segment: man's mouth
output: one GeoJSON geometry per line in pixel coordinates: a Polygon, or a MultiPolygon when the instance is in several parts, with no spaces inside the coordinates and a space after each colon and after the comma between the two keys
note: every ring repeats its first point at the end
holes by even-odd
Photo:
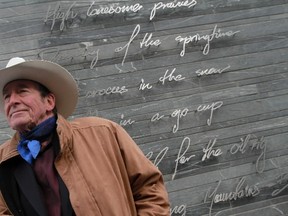
{"type": "Polygon", "coordinates": [[[14,116],[13,115],[26,111],[24,110],[17,110],[12,112],[11,111],[10,117],[14,116]]]}

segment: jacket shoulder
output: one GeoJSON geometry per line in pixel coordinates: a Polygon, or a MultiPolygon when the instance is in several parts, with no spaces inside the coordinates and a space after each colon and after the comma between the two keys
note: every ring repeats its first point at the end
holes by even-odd
{"type": "Polygon", "coordinates": [[[16,155],[18,155],[16,147],[17,145],[17,141],[13,138],[11,139],[10,139],[6,141],[2,144],[0,146],[0,163],[1,163],[6,160],[16,155]]]}
{"type": "Polygon", "coordinates": [[[0,145],[0,158],[3,158],[3,154],[4,156],[7,151],[9,146],[10,140],[8,140],[6,141],[0,145]]]}
{"type": "Polygon", "coordinates": [[[106,127],[113,128],[118,127],[118,124],[110,120],[98,117],[81,117],[83,118],[78,118],[73,120],[70,122],[73,129],[78,129],[90,127],[106,127]]]}

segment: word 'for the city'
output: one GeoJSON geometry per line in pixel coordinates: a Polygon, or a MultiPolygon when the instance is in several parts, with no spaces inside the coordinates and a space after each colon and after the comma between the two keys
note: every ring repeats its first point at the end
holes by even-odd
{"type": "MultiPolygon", "coordinates": [[[[217,142],[217,138],[212,139],[208,141],[208,143],[203,146],[201,153],[201,157],[191,153],[193,152],[192,145],[190,137],[184,137],[179,148],[177,156],[175,160],[175,166],[174,171],[172,175],[172,180],[174,180],[178,172],[181,171],[181,166],[189,163],[190,168],[200,163],[219,157],[225,153],[221,148],[216,146],[217,142]],[[197,158],[201,158],[201,160],[196,160],[197,158]]],[[[260,155],[256,158],[255,168],[258,173],[264,172],[265,167],[266,159],[264,155],[266,154],[266,145],[264,141],[264,137],[259,138],[253,134],[249,134],[245,137],[240,139],[240,143],[233,144],[228,152],[233,155],[237,153],[238,151],[242,151],[243,155],[247,151],[246,147],[250,146],[251,150],[250,151],[260,155]],[[256,149],[260,150],[260,152],[258,151],[255,152],[256,149]],[[260,160],[262,164],[260,166],[260,160]]],[[[158,167],[163,160],[167,154],[169,150],[169,146],[165,146],[156,156],[152,150],[146,154],[146,157],[150,159],[154,156],[156,157],[151,161],[158,167]]]]}

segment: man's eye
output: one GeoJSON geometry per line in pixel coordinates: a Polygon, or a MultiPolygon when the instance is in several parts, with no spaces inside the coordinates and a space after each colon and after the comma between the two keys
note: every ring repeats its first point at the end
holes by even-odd
{"type": "Polygon", "coordinates": [[[7,101],[9,99],[9,95],[3,95],[4,100],[7,101]]]}
{"type": "Polygon", "coordinates": [[[26,93],[27,91],[27,89],[21,89],[20,88],[19,93],[26,93]]]}

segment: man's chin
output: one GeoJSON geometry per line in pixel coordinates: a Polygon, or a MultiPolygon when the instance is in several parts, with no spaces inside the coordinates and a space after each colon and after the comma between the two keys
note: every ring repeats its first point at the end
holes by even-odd
{"type": "Polygon", "coordinates": [[[29,131],[35,127],[35,125],[30,122],[32,121],[25,119],[18,119],[10,122],[10,127],[15,130],[21,133],[24,133],[29,131]]]}

